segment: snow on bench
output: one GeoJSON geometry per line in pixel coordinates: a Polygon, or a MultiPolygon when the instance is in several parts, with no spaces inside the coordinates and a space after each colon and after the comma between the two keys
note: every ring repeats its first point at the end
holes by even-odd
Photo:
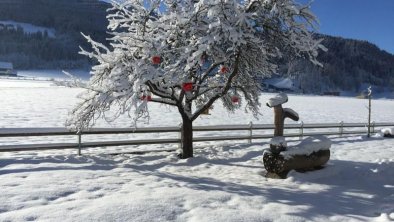
{"type": "Polygon", "coordinates": [[[383,128],[382,130],[381,128],[381,133],[385,136],[394,136],[394,128],[383,128]]]}
{"type": "Polygon", "coordinates": [[[314,137],[309,137],[305,139],[301,142],[295,146],[293,146],[289,147],[286,151],[282,151],[280,154],[286,159],[289,159],[296,155],[309,155],[315,152],[322,150],[329,150],[329,147],[330,149],[332,143],[330,139],[329,139],[325,136],[312,136],[314,137]]]}

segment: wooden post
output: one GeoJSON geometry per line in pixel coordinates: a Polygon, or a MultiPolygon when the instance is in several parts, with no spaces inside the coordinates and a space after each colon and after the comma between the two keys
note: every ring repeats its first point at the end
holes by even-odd
{"type": "MultiPolygon", "coordinates": [[[[284,124],[285,118],[289,118],[295,121],[299,121],[299,117],[297,113],[291,109],[287,108],[282,108],[282,104],[287,102],[288,98],[286,94],[285,93],[281,93],[273,97],[265,104],[269,107],[274,109],[274,123],[275,127],[274,132],[274,137],[283,137],[284,129],[284,124]]],[[[286,149],[285,145],[271,144],[270,143],[271,152],[275,153],[279,153],[282,151],[286,150],[286,149]]]]}
{"type": "Polygon", "coordinates": [[[372,131],[370,132],[375,133],[375,121],[373,121],[372,124],[372,131]]]}
{"type": "Polygon", "coordinates": [[[281,104],[274,107],[274,126],[275,124],[274,134],[275,138],[277,136],[283,136],[284,126],[284,118],[282,105],[281,104]]]}
{"type": "Polygon", "coordinates": [[[371,131],[371,96],[372,92],[371,87],[370,85],[368,88],[368,98],[369,102],[368,111],[368,132],[367,136],[370,137],[371,131]]]}
{"type": "Polygon", "coordinates": [[[300,129],[300,133],[299,140],[302,140],[303,138],[303,130],[304,124],[302,120],[301,122],[300,129]]]}
{"type": "Polygon", "coordinates": [[[343,135],[343,128],[344,122],[342,121],[340,123],[339,134],[342,138],[343,135]]]}
{"type": "Polygon", "coordinates": [[[78,132],[77,136],[78,134],[78,155],[80,156],[81,155],[82,143],[81,134],[82,136],[81,132],[78,132]]]}
{"type": "Polygon", "coordinates": [[[252,143],[252,139],[253,131],[252,132],[253,127],[253,123],[251,120],[249,123],[249,136],[248,143],[251,144],[252,143]]]}
{"type": "Polygon", "coordinates": [[[285,108],[284,110],[282,107],[282,105],[278,105],[274,107],[274,125],[275,127],[274,132],[274,136],[283,136],[284,130],[284,122],[286,118],[289,118],[295,121],[298,121],[299,119],[298,115],[297,115],[290,109],[285,108]]]}

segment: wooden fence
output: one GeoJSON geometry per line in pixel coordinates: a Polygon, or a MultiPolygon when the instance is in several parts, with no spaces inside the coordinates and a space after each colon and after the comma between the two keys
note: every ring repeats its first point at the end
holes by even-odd
{"type": "MultiPolygon", "coordinates": [[[[7,137],[29,137],[52,136],[65,136],[74,135],[78,138],[75,143],[51,143],[31,144],[9,145],[0,145],[0,152],[28,151],[35,150],[77,149],[80,155],[83,148],[133,145],[181,143],[180,135],[176,138],[161,138],[155,139],[104,141],[82,142],[82,135],[99,135],[122,134],[140,134],[177,132],[180,133],[180,126],[177,127],[155,127],[133,128],[94,128],[78,133],[75,131],[64,128],[0,128],[0,138],[7,137]]],[[[393,127],[394,123],[376,123],[372,122],[369,126],[365,123],[346,123],[342,122],[338,123],[306,124],[302,122],[299,124],[286,124],[285,129],[299,130],[295,133],[288,133],[283,136],[288,137],[298,137],[320,135],[334,135],[355,134],[367,134],[369,127],[372,133],[376,132],[375,127],[393,127]],[[327,131],[323,131],[303,132],[308,129],[331,129],[335,130],[327,131]],[[356,128],[356,130],[348,128],[356,128]]],[[[251,121],[249,124],[241,125],[227,125],[205,126],[194,126],[193,129],[196,132],[219,131],[246,131],[246,133],[241,135],[210,136],[208,137],[194,137],[194,142],[216,141],[233,140],[247,140],[250,144],[252,140],[261,139],[268,139],[274,136],[271,134],[254,134],[253,131],[260,130],[274,130],[274,124],[253,124],[251,121]]]]}

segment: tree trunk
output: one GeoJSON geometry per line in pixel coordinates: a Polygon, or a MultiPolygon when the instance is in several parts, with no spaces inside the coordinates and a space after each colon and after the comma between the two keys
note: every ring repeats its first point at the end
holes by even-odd
{"type": "Polygon", "coordinates": [[[185,159],[188,158],[193,157],[193,133],[192,122],[188,117],[184,116],[182,118],[183,122],[181,132],[181,136],[182,152],[180,156],[181,159],[185,159]]]}

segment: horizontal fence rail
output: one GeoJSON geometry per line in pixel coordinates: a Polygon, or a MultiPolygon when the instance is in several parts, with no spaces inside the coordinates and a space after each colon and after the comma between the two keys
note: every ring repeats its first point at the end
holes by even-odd
{"type": "MultiPolygon", "coordinates": [[[[116,146],[137,145],[160,144],[164,144],[181,143],[180,137],[176,138],[163,138],[155,139],[106,141],[82,142],[82,135],[99,135],[122,134],[160,133],[176,132],[180,134],[181,126],[176,127],[155,127],[133,128],[94,128],[80,132],[74,130],[70,130],[66,128],[0,128],[0,138],[11,137],[29,137],[52,136],[68,136],[72,135],[77,136],[77,143],[56,143],[34,144],[6,145],[0,145],[0,152],[26,151],[37,150],[49,150],[72,149],[77,149],[80,155],[83,148],[103,147],[116,146]]],[[[394,122],[376,123],[372,122],[370,126],[366,123],[305,123],[301,122],[300,124],[286,124],[283,128],[288,129],[298,130],[298,133],[288,133],[283,136],[288,137],[300,137],[300,139],[304,136],[327,135],[362,134],[366,134],[369,126],[372,133],[376,132],[375,127],[394,127],[394,122]],[[304,132],[305,129],[330,129],[336,128],[339,130],[333,131],[304,132]],[[345,130],[348,128],[365,128],[362,130],[345,130]]],[[[195,142],[220,141],[229,140],[247,140],[250,144],[252,140],[261,139],[268,139],[273,137],[273,134],[260,134],[254,135],[252,131],[261,130],[274,130],[274,124],[253,124],[251,121],[249,124],[241,125],[226,125],[204,126],[194,126],[193,131],[198,132],[221,131],[247,131],[248,133],[244,135],[229,136],[229,135],[222,136],[196,137],[192,140],[195,142]]],[[[157,151],[170,151],[168,150],[154,150],[157,151]]],[[[139,151],[135,153],[144,153],[139,151]]]]}

